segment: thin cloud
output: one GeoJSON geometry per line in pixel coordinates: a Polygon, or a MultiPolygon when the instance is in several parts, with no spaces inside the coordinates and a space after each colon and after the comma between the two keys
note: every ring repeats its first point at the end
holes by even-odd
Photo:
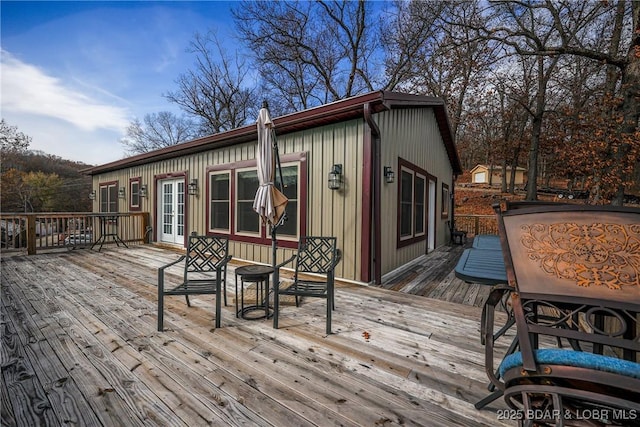
{"type": "Polygon", "coordinates": [[[99,129],[105,129],[123,131],[129,123],[126,109],[102,103],[72,88],[66,87],[60,79],[48,75],[35,66],[22,62],[6,51],[2,50],[1,70],[2,74],[2,112],[24,113],[44,116],[65,121],[85,131],[93,131],[99,129]]]}

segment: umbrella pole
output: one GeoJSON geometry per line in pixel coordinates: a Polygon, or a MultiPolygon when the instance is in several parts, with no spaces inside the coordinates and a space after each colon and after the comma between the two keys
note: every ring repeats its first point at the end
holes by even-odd
{"type": "MultiPolygon", "coordinates": [[[[273,144],[273,148],[276,166],[276,172],[279,179],[279,190],[284,194],[284,183],[280,158],[279,153],[279,149],[275,132],[272,128],[271,131],[273,144]]],[[[286,207],[285,210],[282,215],[282,216],[278,222],[272,226],[271,232],[272,240],[272,259],[274,268],[276,264],[276,238],[277,230],[286,220],[286,207]]],[[[274,183],[278,188],[278,181],[276,178],[274,183]]]]}
{"type": "Polygon", "coordinates": [[[277,139],[275,133],[276,132],[272,129],[272,136],[274,155],[275,153],[276,167],[280,180],[280,186],[279,190],[284,193],[284,187],[282,171],[281,163],[279,153],[279,148],[277,143],[277,139]]]}
{"type": "MultiPolygon", "coordinates": [[[[286,220],[286,207],[278,223],[272,225],[271,231],[272,245],[272,267],[274,268],[273,277],[273,282],[274,292],[277,293],[279,289],[279,269],[276,268],[277,262],[277,230],[286,220]]],[[[273,149],[276,163],[276,170],[280,181],[279,183],[280,191],[284,193],[284,183],[278,145],[275,131],[271,129],[273,145],[273,149]]],[[[277,178],[274,183],[277,187],[277,178]]],[[[274,294],[274,298],[278,298],[278,296],[274,294]]],[[[277,312],[276,314],[276,320],[277,318],[277,312]]]]}

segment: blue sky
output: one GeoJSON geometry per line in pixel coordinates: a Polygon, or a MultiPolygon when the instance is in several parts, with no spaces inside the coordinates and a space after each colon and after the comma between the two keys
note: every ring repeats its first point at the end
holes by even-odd
{"type": "Polygon", "coordinates": [[[33,139],[30,148],[67,159],[93,164],[100,164],[124,158],[124,148],[120,142],[130,121],[136,117],[142,119],[146,114],[168,110],[180,115],[180,110],[161,95],[175,89],[175,79],[192,66],[195,57],[186,50],[196,31],[204,33],[213,28],[233,50],[233,25],[229,9],[238,3],[226,1],[141,1],[125,2],[77,1],[65,2],[43,1],[4,1],[0,2],[2,63],[0,73],[2,118],[33,139]]]}

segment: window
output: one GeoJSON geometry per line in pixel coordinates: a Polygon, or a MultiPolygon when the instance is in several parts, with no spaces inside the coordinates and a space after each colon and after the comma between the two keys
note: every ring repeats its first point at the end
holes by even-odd
{"type": "Polygon", "coordinates": [[[141,178],[134,178],[130,180],[129,187],[129,192],[130,196],[129,207],[131,211],[136,211],[140,210],[141,206],[140,199],[140,184],[141,178]]]}
{"type": "Polygon", "coordinates": [[[210,175],[210,228],[216,231],[226,233],[230,232],[230,172],[217,172],[210,175]]]}
{"type": "Polygon", "coordinates": [[[299,192],[298,185],[299,169],[298,164],[292,165],[282,166],[282,175],[284,187],[283,194],[288,198],[287,211],[287,220],[278,230],[278,234],[282,236],[289,236],[295,238],[298,236],[298,214],[299,192]]]}
{"type": "Polygon", "coordinates": [[[261,221],[259,217],[253,209],[253,203],[257,189],[259,186],[259,182],[256,169],[236,171],[236,224],[235,231],[239,234],[260,234],[261,221]]]}
{"type": "Polygon", "coordinates": [[[400,202],[401,206],[400,227],[401,232],[400,233],[401,238],[404,237],[411,237],[412,233],[413,199],[413,175],[410,171],[402,170],[401,173],[401,198],[400,202]]]}
{"type": "Polygon", "coordinates": [[[107,183],[100,184],[100,212],[118,212],[118,182],[111,182],[107,183]]]}
{"type": "Polygon", "coordinates": [[[425,234],[425,210],[426,188],[426,177],[418,174],[414,175],[415,185],[414,184],[415,191],[414,204],[415,208],[414,227],[414,233],[417,237],[425,234]]]}
{"type": "MultiPolygon", "coordinates": [[[[210,168],[208,172],[208,231],[214,233],[228,234],[235,240],[267,245],[271,243],[270,227],[263,224],[260,217],[253,209],[254,199],[259,183],[255,161],[245,161],[228,165],[223,165],[210,168]]],[[[301,185],[306,179],[306,156],[302,154],[290,154],[281,157],[282,166],[283,192],[289,201],[286,208],[287,220],[277,231],[278,240],[285,246],[295,247],[297,240],[305,228],[300,219],[306,215],[305,207],[300,201],[305,199],[305,190],[301,185]]]]}
{"type": "Polygon", "coordinates": [[[443,218],[447,218],[449,214],[450,196],[449,187],[448,185],[443,183],[442,186],[442,198],[441,217],[443,218]]]}
{"type": "Polygon", "coordinates": [[[400,172],[399,186],[398,211],[398,246],[401,247],[415,242],[422,241],[426,233],[426,214],[427,186],[427,173],[416,166],[401,160],[399,168],[400,172]]]}

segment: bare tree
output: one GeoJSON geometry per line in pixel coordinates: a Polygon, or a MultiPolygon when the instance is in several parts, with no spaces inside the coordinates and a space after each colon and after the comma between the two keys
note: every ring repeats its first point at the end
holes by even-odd
{"type": "Polygon", "coordinates": [[[196,124],[190,119],[183,117],[179,117],[170,112],[165,111],[160,113],[146,114],[142,122],[137,118],[133,120],[127,128],[125,137],[120,141],[125,147],[128,155],[143,153],[170,146],[193,139],[199,136],[196,124]]]}
{"type": "Polygon", "coordinates": [[[3,117],[0,122],[0,148],[3,152],[12,150],[23,151],[27,150],[31,142],[31,137],[21,132],[19,132],[17,126],[10,126],[3,117]]]}
{"type": "Polygon", "coordinates": [[[284,97],[283,105],[291,111],[303,109],[374,90],[375,84],[370,68],[377,69],[373,56],[376,45],[374,27],[369,21],[369,12],[373,5],[363,0],[353,1],[289,2],[274,1],[270,2],[242,1],[233,11],[234,19],[241,38],[252,51],[266,90],[274,94],[273,98],[284,97]]]}
{"type": "MultiPolygon", "coordinates": [[[[487,10],[492,15],[488,25],[475,27],[480,38],[497,41],[518,56],[538,57],[538,91],[534,113],[533,132],[530,149],[530,162],[528,199],[536,199],[535,185],[537,177],[537,166],[540,133],[545,110],[546,92],[555,65],[560,57],[573,56],[586,58],[600,63],[607,75],[607,87],[615,92],[619,101],[617,107],[622,113],[622,122],[619,127],[621,143],[608,152],[619,161],[628,159],[638,135],[638,120],[640,116],[640,55],[636,52],[640,51],[640,2],[576,2],[568,0],[556,1],[547,0],[543,2],[509,1],[490,3],[487,10]],[[609,44],[609,50],[602,48],[602,41],[609,44]]],[[[612,200],[612,204],[621,204],[625,183],[629,181],[626,175],[628,168],[620,168],[617,191],[612,200]]]]}
{"type": "Polygon", "coordinates": [[[458,135],[458,127],[467,111],[465,107],[469,93],[479,90],[485,83],[485,79],[492,64],[498,60],[499,56],[495,49],[495,43],[475,37],[475,33],[468,28],[472,25],[480,25],[484,18],[476,1],[465,1],[445,2],[433,0],[427,1],[396,2],[396,15],[382,27],[382,39],[386,54],[387,88],[392,89],[398,88],[414,93],[427,94],[444,98],[451,118],[454,137],[458,135]]]}
{"type": "Polygon", "coordinates": [[[178,105],[188,114],[198,119],[201,134],[217,133],[241,126],[254,119],[259,106],[255,93],[255,82],[250,80],[251,67],[247,63],[245,57],[238,52],[231,56],[223,48],[215,33],[211,31],[204,35],[197,33],[191,43],[190,50],[196,57],[195,68],[179,76],[177,80],[178,87],[176,91],[168,92],[165,96],[169,101],[178,105]]]}
{"type": "Polygon", "coordinates": [[[1,155],[0,171],[4,172],[12,168],[20,168],[19,161],[20,155],[26,153],[32,140],[30,136],[18,131],[17,126],[10,126],[3,117],[0,122],[0,157],[1,155]]]}

